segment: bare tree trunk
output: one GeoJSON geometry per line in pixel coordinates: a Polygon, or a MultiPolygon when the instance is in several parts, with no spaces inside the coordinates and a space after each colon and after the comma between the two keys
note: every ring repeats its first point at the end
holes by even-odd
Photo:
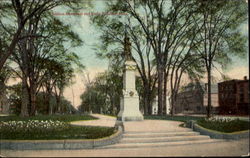
{"type": "Polygon", "coordinates": [[[53,107],[51,103],[49,105],[49,115],[52,115],[53,113],[53,107]]]}
{"type": "Polygon", "coordinates": [[[163,70],[162,65],[158,65],[158,115],[162,115],[163,99],[163,84],[162,86],[163,78],[163,70]]]}
{"type": "Polygon", "coordinates": [[[58,110],[57,109],[58,113],[61,113],[61,102],[62,90],[59,90],[59,95],[56,95],[56,99],[58,110]]]}
{"type": "Polygon", "coordinates": [[[29,102],[29,98],[27,86],[27,81],[25,76],[23,74],[22,81],[22,88],[21,103],[21,115],[22,117],[26,117],[29,116],[28,107],[29,102]]]}
{"type": "Polygon", "coordinates": [[[145,82],[144,84],[143,97],[144,114],[144,115],[148,115],[149,114],[148,111],[149,110],[148,103],[148,86],[145,82]]]}
{"type": "Polygon", "coordinates": [[[52,114],[52,106],[50,102],[51,96],[51,90],[52,92],[50,85],[47,85],[46,90],[46,99],[45,103],[46,103],[48,108],[47,111],[48,114],[52,114]]]}
{"type": "Polygon", "coordinates": [[[172,92],[171,97],[171,116],[174,116],[175,112],[175,107],[174,109],[175,102],[175,98],[174,100],[175,96],[174,98],[174,92],[172,92]]]}
{"type": "Polygon", "coordinates": [[[33,82],[30,86],[30,100],[31,98],[30,102],[31,108],[30,115],[33,116],[35,115],[36,111],[36,94],[35,85],[34,87],[33,82]]]}
{"type": "Polygon", "coordinates": [[[49,95],[48,99],[49,97],[49,114],[52,115],[53,113],[53,107],[51,103],[51,95],[52,97],[51,92],[50,90],[48,97],[49,95]]]}
{"type": "Polygon", "coordinates": [[[152,98],[152,93],[148,88],[147,98],[145,99],[147,99],[146,103],[148,108],[148,115],[151,115],[152,113],[152,100],[153,96],[152,98]]]}
{"type": "Polygon", "coordinates": [[[166,114],[166,103],[167,89],[167,74],[164,70],[164,86],[163,99],[163,114],[166,114]]]}
{"type": "Polygon", "coordinates": [[[147,99],[146,95],[147,95],[145,91],[144,93],[143,99],[144,111],[144,115],[148,115],[148,111],[149,109],[147,101],[147,99]]]}
{"type": "Polygon", "coordinates": [[[208,90],[207,95],[208,93],[208,98],[207,113],[207,118],[210,118],[211,116],[211,66],[208,66],[207,73],[208,71],[208,90]]]}
{"type": "MultiPolygon", "coordinates": [[[[171,95],[171,116],[174,116],[175,112],[175,108],[174,107],[175,103],[174,98],[175,93],[174,84],[174,79],[173,78],[174,76],[175,64],[171,71],[170,81],[171,95]]],[[[176,75],[175,77],[177,77],[176,75]]]]}

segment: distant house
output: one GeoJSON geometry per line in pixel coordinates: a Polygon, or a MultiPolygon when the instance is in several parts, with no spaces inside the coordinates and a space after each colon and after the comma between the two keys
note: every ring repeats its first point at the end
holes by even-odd
{"type": "Polygon", "coordinates": [[[245,76],[244,80],[231,80],[218,83],[219,93],[219,113],[222,114],[249,114],[249,81],[245,76]]]}
{"type": "MultiPolygon", "coordinates": [[[[177,99],[174,109],[175,107],[175,113],[194,114],[202,114],[206,113],[207,101],[208,97],[207,88],[207,84],[199,82],[195,82],[197,83],[191,83],[184,87],[183,86],[183,90],[179,93],[177,95],[177,99]]],[[[217,112],[217,109],[219,105],[218,102],[218,88],[216,84],[212,84],[211,87],[211,101],[212,111],[217,112]]]]}

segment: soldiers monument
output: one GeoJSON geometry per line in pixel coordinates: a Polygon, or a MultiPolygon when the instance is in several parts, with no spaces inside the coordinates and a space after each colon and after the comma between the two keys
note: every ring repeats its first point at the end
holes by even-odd
{"type": "Polygon", "coordinates": [[[123,81],[123,95],[121,99],[120,110],[119,114],[118,115],[118,120],[121,121],[141,121],[143,120],[143,116],[139,109],[139,97],[137,92],[135,88],[135,78],[136,64],[133,60],[131,53],[131,44],[128,37],[126,32],[125,31],[124,46],[124,50],[125,60],[124,64],[123,81]]]}

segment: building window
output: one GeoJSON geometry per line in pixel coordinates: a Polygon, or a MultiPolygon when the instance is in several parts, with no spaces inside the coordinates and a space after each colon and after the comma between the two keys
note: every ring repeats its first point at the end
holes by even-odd
{"type": "Polygon", "coordinates": [[[241,103],[244,102],[244,94],[240,94],[240,101],[241,103]]]}
{"type": "Polygon", "coordinates": [[[240,101],[241,103],[244,102],[244,87],[245,86],[241,85],[240,84],[239,91],[240,96],[238,97],[240,97],[240,101]]]}
{"type": "Polygon", "coordinates": [[[240,87],[240,93],[244,93],[244,86],[242,84],[240,87]]]}
{"type": "Polygon", "coordinates": [[[200,108],[202,107],[198,106],[196,107],[197,111],[200,111],[202,109],[200,108]]]}

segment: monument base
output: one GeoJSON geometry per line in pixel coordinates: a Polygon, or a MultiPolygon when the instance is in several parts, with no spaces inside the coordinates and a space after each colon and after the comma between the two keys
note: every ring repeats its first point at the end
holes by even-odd
{"type": "Polygon", "coordinates": [[[143,116],[119,116],[118,115],[117,120],[122,121],[143,121],[144,120],[143,116]]]}
{"type": "Polygon", "coordinates": [[[117,118],[117,120],[122,121],[140,121],[144,120],[144,118],[142,114],[139,109],[139,97],[137,96],[130,97],[130,96],[128,97],[122,97],[121,100],[121,108],[117,118]]]}

